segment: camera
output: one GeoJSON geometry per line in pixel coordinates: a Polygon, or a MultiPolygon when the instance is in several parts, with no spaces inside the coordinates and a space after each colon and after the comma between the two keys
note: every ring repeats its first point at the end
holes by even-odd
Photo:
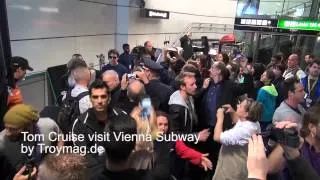
{"type": "Polygon", "coordinates": [[[26,168],[24,172],[23,171],[23,175],[27,175],[27,176],[31,177],[31,174],[33,170],[33,167],[35,167],[34,159],[29,157],[28,157],[25,163],[26,168]]]}
{"type": "Polygon", "coordinates": [[[293,148],[298,148],[300,144],[300,139],[298,135],[298,131],[297,130],[292,128],[286,129],[287,128],[283,129],[276,128],[272,125],[268,127],[266,131],[265,131],[260,134],[263,138],[272,140],[283,145],[293,148]]]}
{"type": "Polygon", "coordinates": [[[224,113],[228,113],[226,112],[228,109],[228,107],[222,107],[224,111],[224,113]]]}
{"type": "Polygon", "coordinates": [[[136,74],[129,74],[127,75],[128,79],[136,79],[136,77],[137,79],[136,74]]]}

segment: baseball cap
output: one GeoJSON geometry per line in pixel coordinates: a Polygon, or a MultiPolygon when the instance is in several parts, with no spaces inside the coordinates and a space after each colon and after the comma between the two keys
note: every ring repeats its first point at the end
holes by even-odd
{"type": "Polygon", "coordinates": [[[33,68],[31,67],[30,66],[28,62],[29,61],[24,58],[19,56],[14,56],[16,57],[12,57],[12,65],[17,67],[21,67],[30,71],[33,71],[33,68]]]}
{"type": "Polygon", "coordinates": [[[162,67],[159,63],[157,63],[149,58],[143,58],[143,66],[144,66],[151,70],[155,71],[159,71],[163,69],[163,65],[162,67]]]}

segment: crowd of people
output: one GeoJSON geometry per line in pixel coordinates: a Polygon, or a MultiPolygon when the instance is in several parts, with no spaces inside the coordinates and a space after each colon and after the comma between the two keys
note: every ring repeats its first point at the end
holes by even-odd
{"type": "MultiPolygon", "coordinates": [[[[65,93],[58,108],[47,107],[39,113],[32,107],[24,103],[18,84],[9,89],[8,102],[8,110],[3,119],[5,129],[0,132],[0,179],[25,180],[29,179],[50,180],[96,180],[100,179],[121,180],[129,179],[182,180],[205,180],[280,179],[284,180],[297,179],[311,180],[320,178],[320,61],[311,54],[306,54],[303,61],[299,51],[294,51],[287,57],[282,53],[278,53],[272,57],[268,65],[249,62],[247,57],[241,54],[234,55],[234,60],[227,53],[221,52],[215,56],[203,54],[192,58],[190,52],[181,54],[176,51],[164,49],[164,62],[156,62],[155,51],[150,40],[142,47],[138,47],[130,52],[130,45],[124,44],[121,56],[115,48],[108,51],[108,63],[98,70],[89,68],[81,54],[74,54],[67,64],[68,74],[60,80],[66,82],[65,93]],[[172,137],[173,134],[188,138],[168,139],[159,142],[159,137],[172,137]],[[121,137],[136,137],[140,135],[151,139],[138,138],[129,140],[121,137]],[[149,99],[151,103],[150,107],[144,103],[149,99]]],[[[16,83],[23,79],[27,70],[33,71],[24,57],[12,57],[12,66],[16,83]]],[[[186,46],[190,45],[186,39],[186,46]]]]}

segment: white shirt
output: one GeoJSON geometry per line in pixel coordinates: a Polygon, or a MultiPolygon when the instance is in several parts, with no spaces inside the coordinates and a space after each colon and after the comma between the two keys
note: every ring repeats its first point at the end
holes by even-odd
{"type": "MultiPolygon", "coordinates": [[[[92,105],[89,95],[87,95],[80,99],[79,104],[79,109],[81,114],[85,112],[90,108],[92,107],[92,105]]],[[[80,85],[76,84],[74,88],[71,91],[71,96],[73,97],[77,97],[80,93],[88,91],[88,88],[80,85]]],[[[62,99],[63,101],[66,97],[66,94],[65,93],[62,99]]]]}
{"type": "Polygon", "coordinates": [[[220,140],[222,144],[227,146],[230,145],[240,145],[242,146],[248,144],[249,137],[250,139],[253,134],[256,134],[261,132],[261,131],[259,122],[244,121],[238,120],[235,126],[231,129],[223,132],[220,136],[220,140]]]}
{"type": "MultiPolygon", "coordinates": [[[[80,99],[79,104],[79,109],[81,114],[85,112],[90,108],[92,107],[92,103],[91,103],[89,95],[87,95],[80,99]]],[[[71,92],[71,96],[73,97],[77,97],[80,93],[88,91],[88,88],[77,84],[72,90],[71,92]]]]}
{"type": "Polygon", "coordinates": [[[284,79],[288,79],[293,77],[295,76],[300,80],[303,78],[307,77],[306,76],[305,72],[299,68],[296,72],[296,74],[294,75],[292,70],[287,70],[289,69],[285,70],[285,72],[283,74],[284,79]]]}

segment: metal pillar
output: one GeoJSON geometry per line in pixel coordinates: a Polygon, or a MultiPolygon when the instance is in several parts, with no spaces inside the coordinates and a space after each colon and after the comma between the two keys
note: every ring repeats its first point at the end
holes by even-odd
{"type": "Polygon", "coordinates": [[[254,47],[253,45],[253,62],[259,62],[261,61],[257,59],[259,56],[260,43],[261,39],[261,33],[259,32],[257,32],[253,34],[254,39],[255,41],[253,43],[254,47]]]}
{"type": "Polygon", "coordinates": [[[126,0],[117,0],[116,13],[116,19],[115,42],[115,46],[116,48],[119,52],[120,54],[122,51],[122,44],[127,43],[128,43],[128,39],[129,23],[129,6],[130,1],[126,0]]]}
{"type": "Polygon", "coordinates": [[[6,5],[6,1],[4,0],[0,0],[0,130],[3,129],[3,124],[2,120],[5,113],[7,109],[7,85],[13,86],[14,83],[13,76],[11,68],[11,49],[9,33],[8,22],[6,5]]]}
{"type": "MultiPolygon", "coordinates": [[[[309,19],[314,20],[318,20],[319,9],[320,1],[320,0],[313,0],[311,6],[310,10],[309,19]]],[[[318,37],[305,37],[304,46],[303,45],[302,49],[304,53],[306,50],[312,50],[314,49],[317,38],[318,37]]]]}

